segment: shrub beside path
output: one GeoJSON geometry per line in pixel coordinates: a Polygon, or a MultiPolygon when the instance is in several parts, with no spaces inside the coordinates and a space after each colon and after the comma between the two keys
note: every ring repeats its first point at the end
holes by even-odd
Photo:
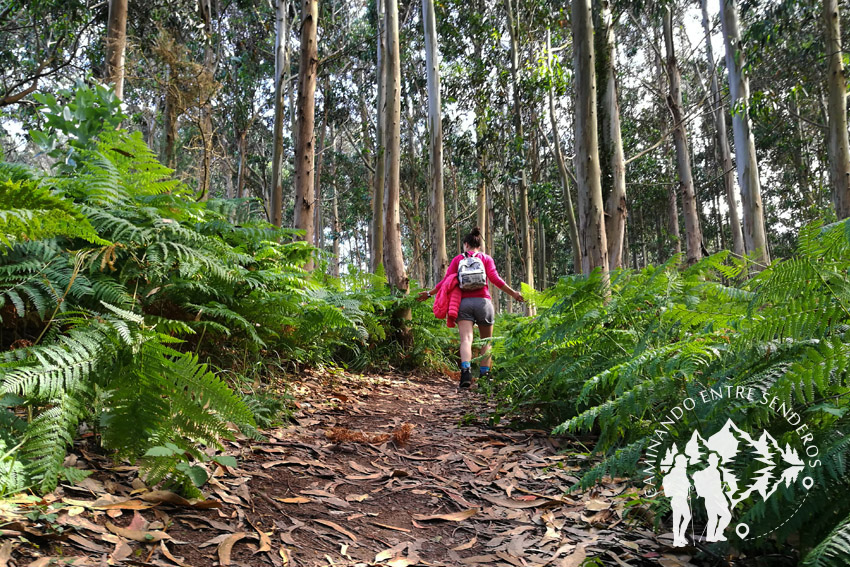
{"type": "Polygon", "coordinates": [[[654,534],[641,514],[623,517],[627,508],[640,511],[634,490],[617,478],[584,493],[566,494],[585,458],[585,448],[539,430],[515,430],[487,425],[485,401],[475,391],[458,393],[451,377],[436,375],[357,376],[348,374],[323,374],[306,377],[292,386],[297,402],[292,423],[267,432],[265,442],[241,437],[226,444],[227,453],[238,458],[238,468],[216,465],[204,489],[207,501],[185,500],[169,492],[152,490],[136,477],[136,467],[117,466],[80,444],[71,460],[97,472],[77,486],[64,485],[43,499],[21,497],[0,504],[0,516],[6,523],[0,530],[0,567],[62,565],[250,566],[467,565],[576,567],[580,565],[692,565],[689,555],[672,553],[669,534],[654,534]]]}

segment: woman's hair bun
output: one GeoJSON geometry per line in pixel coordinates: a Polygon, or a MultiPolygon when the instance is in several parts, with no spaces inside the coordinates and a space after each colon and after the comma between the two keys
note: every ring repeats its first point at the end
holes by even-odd
{"type": "Polygon", "coordinates": [[[477,226],[471,231],[470,235],[475,236],[481,236],[481,232],[479,227],[477,226]]]}

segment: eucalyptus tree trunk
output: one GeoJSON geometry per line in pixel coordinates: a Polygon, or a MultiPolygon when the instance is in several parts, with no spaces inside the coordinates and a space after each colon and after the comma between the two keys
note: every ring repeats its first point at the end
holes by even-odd
{"type": "MultiPolygon", "coordinates": [[[[570,192],[570,179],[561,147],[556,111],[553,80],[550,78],[548,91],[549,117],[553,135],[553,151],[556,161],[562,186],[564,202],[566,206],[571,248],[573,253],[574,269],[577,274],[581,267],[581,247],[579,233],[570,192]]],[[[550,75],[553,71],[551,43],[551,35],[548,29],[546,38],[547,44],[547,59],[550,75]]]]}
{"type": "Polygon", "coordinates": [[[422,0],[422,12],[425,42],[427,87],[428,93],[428,129],[430,140],[429,170],[430,184],[429,212],[430,222],[430,237],[432,249],[432,258],[431,275],[436,283],[444,276],[448,264],[446,244],[445,200],[443,178],[443,144],[441,110],[440,75],[439,69],[440,59],[433,0],[422,0]]]}
{"type": "Polygon", "coordinates": [[[686,236],[686,263],[691,266],[702,258],[702,235],[699,215],[697,209],[694,184],[692,172],[682,105],[681,84],[681,76],[674,48],[672,28],[672,11],[668,8],[664,12],[663,23],[667,62],[667,74],[669,78],[669,93],[667,97],[667,103],[673,123],[673,134],[680,191],[682,196],[682,205],[686,236]]]}
{"type": "Polygon", "coordinates": [[[596,268],[601,270],[606,284],[609,266],[604,218],[597,130],[595,70],[593,35],[590,0],[572,0],[572,18],[574,65],[574,77],[576,92],[575,116],[576,172],[578,187],[579,228],[581,233],[582,253],[581,265],[583,273],[588,274],[596,268]]]}
{"type": "Polygon", "coordinates": [[[105,81],[114,84],[114,91],[117,98],[123,100],[124,96],[123,91],[125,72],[126,33],[128,0],[109,0],[108,17],[105,56],[105,81]]]}
{"type": "Polygon", "coordinates": [[[743,70],[746,65],[745,54],[742,48],[737,0],[719,0],[722,25],[726,50],[726,62],[729,75],[729,86],[732,107],[736,110],[732,113],[733,132],[735,145],[737,170],[743,208],[743,230],[745,247],[748,254],[753,254],[759,269],[771,263],[767,244],[765,224],[754,138],[752,133],[748,107],[749,101],[749,80],[743,70]]]}
{"type": "Polygon", "coordinates": [[[825,30],[826,52],[828,60],[828,148],[830,179],[833,187],[833,199],[838,219],[850,218],[850,143],[848,139],[847,102],[847,88],[841,41],[839,5],[837,0],[824,0],[823,13],[825,30]]]}
{"type": "MultiPolygon", "coordinates": [[[[200,133],[202,149],[202,159],[199,169],[198,200],[207,200],[209,196],[213,152],[212,95],[212,91],[205,92],[200,90],[202,97],[198,125],[200,133]]],[[[214,6],[212,0],[199,0],[198,7],[202,18],[204,32],[208,39],[205,43],[203,67],[206,80],[211,84],[214,79],[216,63],[215,54],[211,45],[213,15],[212,11],[214,6]]]]}
{"type": "MultiPolygon", "coordinates": [[[[336,174],[337,164],[335,159],[332,163],[331,180],[333,192],[332,203],[332,238],[333,246],[332,275],[337,278],[340,276],[340,247],[339,243],[340,235],[340,224],[338,204],[338,190],[336,174]]],[[[332,146],[336,156],[338,145],[338,139],[334,137],[332,132],[332,146]]]]}
{"type": "Polygon", "coordinates": [[[377,92],[377,118],[374,177],[372,200],[372,221],[370,229],[370,268],[373,273],[377,272],[384,261],[383,257],[384,235],[384,194],[385,172],[385,124],[386,84],[387,80],[385,56],[386,44],[385,21],[385,0],[376,0],[377,14],[377,61],[376,70],[377,92]]]}
{"type": "Polygon", "coordinates": [[[707,0],[701,0],[702,16],[702,24],[704,29],[706,45],[706,54],[710,71],[710,83],[714,122],[725,190],[732,238],[732,252],[738,256],[744,256],[745,250],[736,196],[734,168],[726,127],[725,111],[718,83],[712,46],[707,8],[707,0]]]}
{"type": "Polygon", "coordinates": [[[526,174],[525,156],[523,149],[524,135],[521,111],[520,91],[518,74],[519,70],[519,45],[517,24],[513,10],[512,0],[505,0],[510,36],[511,58],[511,78],[513,94],[513,101],[515,136],[514,142],[516,154],[522,158],[523,165],[519,177],[519,196],[521,213],[520,214],[523,265],[527,283],[530,287],[534,288],[534,265],[529,216],[528,193],[526,174]]]}
{"type": "Polygon", "coordinates": [[[248,130],[246,129],[239,133],[237,144],[239,155],[239,159],[237,171],[236,196],[239,199],[243,198],[246,181],[248,175],[247,152],[247,140],[248,130]]]}
{"type": "MultiPolygon", "coordinates": [[[[294,222],[295,228],[304,231],[303,239],[311,244],[314,239],[314,177],[315,137],[314,132],[316,79],[318,64],[317,35],[318,15],[318,0],[302,0],[301,41],[298,82],[297,107],[297,143],[295,149],[295,199],[294,222]]],[[[314,264],[312,258],[304,268],[312,271],[314,264]]]]}
{"type": "Polygon", "coordinates": [[[322,179],[323,165],[325,161],[324,156],[326,148],[326,138],[328,126],[329,94],[330,90],[329,75],[325,75],[322,87],[323,94],[322,121],[319,132],[319,140],[317,148],[318,154],[316,160],[316,166],[314,190],[314,221],[315,231],[314,244],[320,249],[324,249],[324,234],[322,188],[322,179]]]}
{"type": "Polygon", "coordinates": [[[398,5],[398,0],[385,0],[386,4],[385,25],[386,39],[385,64],[386,68],[385,138],[384,225],[384,265],[388,282],[393,287],[405,293],[408,291],[409,283],[404,264],[401,239],[400,218],[400,94],[401,86],[398,5]]]}
{"type": "Polygon", "coordinates": [[[597,50],[596,66],[600,92],[598,93],[601,133],[601,168],[604,174],[603,179],[609,184],[608,197],[605,203],[605,221],[609,266],[612,270],[623,266],[623,252],[627,213],[625,170],[625,160],[623,151],[615,65],[616,54],[614,28],[609,0],[600,0],[598,19],[600,26],[595,35],[597,50]]]}
{"type": "MultiPolygon", "coordinates": [[[[488,254],[495,255],[495,240],[494,242],[495,222],[493,192],[494,189],[491,183],[487,188],[487,227],[485,239],[486,243],[485,247],[488,254]]],[[[499,291],[492,282],[489,284],[492,300],[497,313],[500,307],[500,289],[499,291]]]]}
{"type": "Polygon", "coordinates": [[[274,119],[272,135],[273,141],[272,180],[271,219],[273,224],[279,227],[282,226],[282,197],[283,193],[281,176],[283,149],[283,125],[285,110],[284,92],[283,90],[289,69],[287,54],[286,43],[288,36],[287,6],[288,0],[277,0],[276,13],[275,62],[275,72],[274,83],[275,87],[274,102],[274,119]]]}

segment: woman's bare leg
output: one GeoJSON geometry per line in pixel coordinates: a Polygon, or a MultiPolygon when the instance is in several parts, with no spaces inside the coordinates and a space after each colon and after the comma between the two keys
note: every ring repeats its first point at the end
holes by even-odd
{"type": "MultiPolygon", "coordinates": [[[[489,355],[490,347],[490,343],[485,343],[481,349],[481,354],[485,356],[479,364],[480,366],[491,367],[491,358],[489,355]]],[[[479,325],[479,333],[481,339],[486,339],[492,337],[494,325],[479,325]]]]}
{"type": "Polygon", "coordinates": [[[470,362],[472,357],[472,345],[474,333],[474,322],[466,320],[458,320],[458,326],[460,338],[460,352],[461,362],[470,362]]]}

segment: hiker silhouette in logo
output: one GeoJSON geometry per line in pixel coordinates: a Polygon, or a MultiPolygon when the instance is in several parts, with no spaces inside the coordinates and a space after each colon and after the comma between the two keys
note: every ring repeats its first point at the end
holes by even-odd
{"type": "Polygon", "coordinates": [[[674,525],[673,530],[674,536],[673,547],[680,547],[688,545],[686,534],[687,527],[691,520],[691,514],[688,499],[691,483],[687,474],[688,457],[680,453],[675,459],[675,464],[668,474],[664,476],[662,484],[665,494],[671,501],[674,525]]]}
{"type": "Polygon", "coordinates": [[[716,453],[711,453],[708,458],[709,467],[693,474],[694,487],[698,495],[704,499],[705,507],[708,518],[706,541],[711,542],[728,541],[722,534],[732,519],[729,502],[725,494],[720,470],[718,466],[719,458],[716,453]]]}

